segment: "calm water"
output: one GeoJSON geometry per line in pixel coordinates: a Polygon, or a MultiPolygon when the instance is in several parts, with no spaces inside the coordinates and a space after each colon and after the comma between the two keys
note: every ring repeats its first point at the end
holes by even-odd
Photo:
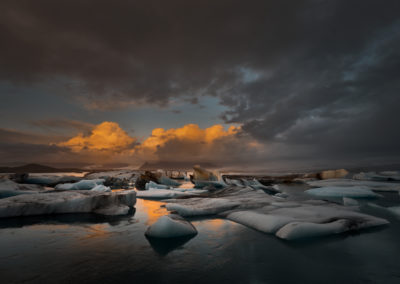
{"type": "MultiPolygon", "coordinates": [[[[392,216],[376,209],[365,208],[365,210],[390,220],[391,225],[378,230],[365,231],[361,234],[350,234],[326,238],[319,240],[291,243],[282,241],[271,235],[264,234],[226,220],[218,219],[191,219],[199,234],[191,239],[182,239],[172,242],[150,243],[144,236],[144,230],[160,216],[166,213],[165,209],[160,208],[161,202],[138,199],[135,212],[123,217],[103,217],[90,214],[62,215],[55,217],[35,217],[0,220],[0,283],[168,283],[172,282],[183,283],[400,283],[400,221],[392,216]]],[[[398,195],[389,194],[381,202],[398,203],[398,195]]]]}

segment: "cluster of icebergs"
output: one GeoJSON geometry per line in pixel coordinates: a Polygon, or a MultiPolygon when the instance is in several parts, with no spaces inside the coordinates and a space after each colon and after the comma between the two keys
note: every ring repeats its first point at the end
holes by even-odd
{"type": "Polygon", "coordinates": [[[122,215],[127,214],[136,201],[136,192],[133,190],[128,190],[115,192],[111,192],[110,187],[104,185],[105,179],[83,179],[79,178],[76,180],[69,177],[45,175],[37,175],[31,178],[29,177],[24,177],[23,181],[29,183],[18,183],[6,178],[0,179],[0,218],[36,215],[67,213],[86,213],[91,212],[106,215],[122,215]],[[76,182],[66,182],[62,183],[61,181],[75,181],[76,182]],[[49,187],[50,184],[57,184],[53,187],[49,187]]]}
{"type": "MultiPolygon", "coordinates": [[[[153,195],[160,192],[160,198],[165,198],[167,210],[182,217],[190,218],[200,216],[206,216],[225,218],[265,233],[274,235],[279,238],[287,240],[293,240],[331,235],[367,228],[385,225],[389,223],[387,220],[366,214],[360,212],[358,198],[378,198],[382,196],[374,191],[400,191],[400,184],[391,181],[397,181],[396,177],[397,173],[391,172],[389,178],[377,181],[376,174],[356,175],[354,179],[346,178],[349,174],[346,170],[337,170],[321,176],[328,179],[316,180],[304,180],[312,188],[305,191],[310,197],[314,196],[322,199],[328,197],[341,198],[343,205],[337,203],[319,199],[299,200],[291,200],[287,193],[279,192],[279,186],[265,186],[256,179],[226,179],[222,181],[215,175],[208,173],[200,172],[197,176],[198,180],[193,180],[195,187],[201,184],[205,191],[199,196],[188,196],[189,192],[184,191],[180,195],[177,189],[155,189],[149,184],[149,191],[143,194],[153,195]],[[215,187],[212,191],[207,190],[209,186],[215,187]],[[216,182],[223,186],[214,186],[216,182]]],[[[167,238],[191,232],[191,224],[186,222],[182,225],[183,220],[176,221],[172,218],[164,216],[149,229],[146,236],[167,238]]],[[[385,208],[373,204],[372,206],[400,215],[400,207],[393,207],[385,208]]]]}
{"type": "MultiPolygon", "coordinates": [[[[387,220],[366,214],[360,212],[359,198],[381,198],[380,191],[400,192],[400,172],[361,173],[349,178],[349,173],[344,170],[326,171],[312,178],[306,176],[303,180],[310,188],[304,191],[310,197],[299,201],[286,192],[282,192],[277,184],[266,186],[255,178],[223,178],[219,173],[205,170],[196,166],[191,177],[192,186],[183,185],[160,172],[155,173],[147,172],[138,176],[132,172],[117,171],[93,173],[87,175],[83,178],[52,176],[23,176],[18,183],[8,179],[0,179],[0,218],[47,214],[70,213],[85,213],[89,212],[108,215],[120,215],[127,214],[138,198],[164,200],[166,208],[172,214],[162,217],[149,227],[145,234],[148,238],[172,238],[197,235],[197,229],[186,218],[201,216],[224,218],[285,240],[292,240],[330,235],[388,224],[387,220]],[[111,191],[112,185],[127,185],[139,185],[138,190],[111,191]],[[326,198],[340,198],[343,204],[322,200],[326,198]]],[[[375,208],[388,211],[398,216],[400,215],[400,206],[383,207],[370,203],[375,208]]]]}
{"type": "Polygon", "coordinates": [[[274,234],[281,239],[291,240],[329,235],[341,233],[348,231],[388,224],[386,220],[358,212],[358,206],[344,206],[326,201],[320,200],[288,201],[282,198],[269,195],[261,191],[250,188],[246,188],[231,186],[229,189],[217,196],[206,198],[196,198],[167,200],[166,208],[171,212],[175,212],[183,217],[206,216],[212,215],[222,217],[268,234],[274,234]]]}

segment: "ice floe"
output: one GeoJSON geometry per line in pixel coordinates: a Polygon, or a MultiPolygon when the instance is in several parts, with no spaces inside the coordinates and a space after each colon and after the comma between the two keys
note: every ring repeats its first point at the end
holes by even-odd
{"type": "Polygon", "coordinates": [[[111,188],[107,186],[101,185],[103,184],[99,184],[97,185],[90,190],[92,191],[107,192],[111,192],[111,188]]]}
{"type": "Polygon", "coordinates": [[[152,181],[148,181],[150,182],[146,183],[145,188],[146,190],[153,189],[169,189],[170,187],[171,186],[160,184],[158,184],[152,181]]]}
{"type": "Polygon", "coordinates": [[[381,182],[364,180],[344,179],[331,179],[327,180],[321,180],[307,181],[307,184],[311,186],[318,187],[333,186],[337,187],[338,186],[344,187],[355,186],[367,187],[375,191],[400,191],[400,185],[399,183],[389,182],[381,182]]]}
{"type": "Polygon", "coordinates": [[[398,172],[392,171],[387,171],[379,174],[375,172],[362,172],[354,175],[352,179],[361,180],[380,181],[400,181],[400,175],[398,172]]]}
{"type": "Polygon", "coordinates": [[[57,190],[90,190],[94,188],[98,185],[103,185],[104,181],[104,179],[95,179],[91,180],[82,180],[78,182],[74,183],[69,183],[59,184],[54,188],[57,190]]]}
{"type": "Polygon", "coordinates": [[[75,191],[65,191],[57,192],[20,195],[2,199],[0,199],[0,218],[10,217],[51,214],[68,213],[86,213],[91,212],[100,214],[113,215],[126,214],[136,201],[136,194],[134,190],[115,192],[104,192],[81,190],[75,191]]]}
{"type": "Polygon", "coordinates": [[[223,181],[219,181],[201,180],[193,180],[194,183],[196,188],[203,188],[208,186],[211,187],[218,188],[222,188],[227,186],[223,181]]]}
{"type": "Polygon", "coordinates": [[[197,234],[196,228],[189,222],[184,219],[180,216],[175,214],[170,215],[162,216],[153,224],[146,230],[145,234],[147,237],[160,238],[174,238],[188,236],[192,236],[197,234]]]}
{"type": "Polygon", "coordinates": [[[361,198],[375,198],[380,196],[368,188],[366,187],[350,186],[352,187],[336,186],[327,186],[325,187],[315,188],[304,191],[308,194],[320,197],[340,197],[361,198]]]}
{"type": "Polygon", "coordinates": [[[37,193],[45,190],[42,186],[38,185],[30,184],[19,184],[15,182],[8,179],[0,179],[0,198],[10,197],[13,196],[23,194],[28,194],[37,193]]]}
{"type": "Polygon", "coordinates": [[[175,189],[158,189],[150,188],[149,190],[141,191],[137,191],[137,197],[139,198],[152,199],[165,199],[176,198],[184,196],[192,196],[203,193],[208,192],[205,190],[175,189]]]}
{"type": "Polygon", "coordinates": [[[48,175],[44,175],[34,174],[36,175],[29,174],[23,181],[24,183],[31,184],[37,184],[47,186],[54,186],[61,183],[71,183],[80,181],[82,178],[74,176],[68,176],[48,175]]]}
{"type": "Polygon", "coordinates": [[[280,238],[290,240],[328,235],[339,233],[387,224],[386,220],[358,212],[358,206],[344,206],[331,202],[320,200],[312,200],[292,201],[276,197],[248,187],[244,188],[231,186],[208,194],[209,197],[199,197],[183,199],[178,199],[166,200],[166,207],[170,212],[174,212],[182,216],[194,216],[217,215],[266,233],[274,234],[280,238]]]}
{"type": "Polygon", "coordinates": [[[360,203],[356,200],[352,198],[347,197],[343,197],[343,205],[348,206],[358,206],[359,204],[360,203]]]}

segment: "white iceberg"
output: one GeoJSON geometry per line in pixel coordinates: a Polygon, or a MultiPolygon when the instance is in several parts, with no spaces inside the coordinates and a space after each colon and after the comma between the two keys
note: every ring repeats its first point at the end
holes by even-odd
{"type": "Polygon", "coordinates": [[[192,224],[178,215],[172,214],[170,215],[160,217],[154,224],[153,224],[146,230],[145,234],[147,237],[160,238],[172,238],[188,236],[197,235],[197,230],[192,224]]]}
{"type": "Polygon", "coordinates": [[[91,189],[91,191],[106,192],[111,192],[111,188],[103,185],[101,184],[99,184],[97,185],[91,189]]]}
{"type": "Polygon", "coordinates": [[[356,200],[352,198],[344,197],[343,198],[343,205],[348,206],[358,206],[359,204],[360,203],[356,200]]]}
{"type": "Polygon", "coordinates": [[[0,199],[0,218],[11,217],[37,215],[69,213],[86,213],[91,212],[101,214],[114,215],[128,212],[129,208],[135,204],[136,200],[136,195],[134,190],[115,192],[102,192],[82,190],[78,191],[67,191],[44,193],[21,195],[0,199]]]}
{"type": "Polygon", "coordinates": [[[293,222],[286,225],[279,230],[276,234],[276,236],[282,239],[291,240],[301,239],[313,237],[318,237],[341,233],[345,232],[349,230],[349,224],[352,221],[342,219],[331,222],[319,224],[320,223],[300,222],[293,222]]]}
{"type": "Polygon", "coordinates": [[[163,185],[172,186],[179,186],[180,184],[180,183],[164,175],[160,175],[162,176],[158,178],[159,183],[163,185]]]}
{"type": "Polygon", "coordinates": [[[166,209],[172,212],[175,212],[182,216],[194,216],[217,215],[266,233],[275,234],[277,237],[290,240],[301,238],[305,238],[333,234],[387,224],[386,220],[358,212],[358,206],[344,206],[321,200],[288,201],[248,187],[247,188],[230,186],[217,192],[210,193],[210,198],[194,198],[167,200],[166,209]]]}
{"type": "Polygon", "coordinates": [[[96,172],[87,174],[84,178],[87,179],[101,179],[114,178],[123,179],[131,181],[134,181],[137,175],[137,172],[130,170],[113,170],[115,171],[110,171],[96,172]]]}
{"type": "Polygon", "coordinates": [[[360,172],[362,173],[355,174],[352,179],[361,180],[380,181],[400,181],[400,175],[396,172],[382,172],[385,174],[378,174],[374,172],[360,172]]]}
{"type": "Polygon", "coordinates": [[[226,182],[220,181],[202,180],[193,180],[194,183],[196,188],[203,188],[208,186],[216,188],[222,188],[228,186],[224,183],[226,182]]]}
{"type": "Polygon", "coordinates": [[[145,188],[146,190],[155,189],[168,189],[171,187],[163,184],[158,184],[152,181],[148,181],[150,182],[146,183],[145,188]]]}
{"type": "Polygon", "coordinates": [[[249,227],[265,233],[270,233],[272,234],[278,231],[280,228],[289,223],[295,221],[295,219],[286,216],[282,216],[269,214],[264,214],[252,211],[240,211],[238,212],[234,212],[228,215],[227,218],[232,221],[236,222],[249,227]]]}
{"type": "Polygon", "coordinates": [[[388,224],[386,220],[346,209],[334,204],[327,203],[324,205],[309,205],[303,204],[296,207],[276,208],[270,207],[264,207],[261,212],[245,211],[234,212],[227,215],[228,219],[266,233],[274,234],[280,238],[290,240],[315,237],[341,233],[347,231],[388,224]]]}
{"type": "Polygon", "coordinates": [[[48,174],[29,174],[27,178],[25,178],[23,182],[29,184],[35,184],[47,186],[55,186],[56,184],[69,182],[69,183],[73,182],[77,182],[81,180],[81,178],[76,176],[61,176],[53,174],[54,175],[48,174]]]}
{"type": "Polygon", "coordinates": [[[376,198],[380,196],[372,191],[368,188],[364,187],[359,187],[355,186],[349,187],[344,187],[326,186],[328,187],[323,187],[310,189],[305,191],[308,194],[320,197],[339,197],[362,198],[376,198]]]}
{"type": "Polygon", "coordinates": [[[149,190],[141,191],[137,191],[137,196],[138,198],[157,199],[166,199],[177,198],[183,196],[192,196],[206,192],[208,191],[203,190],[190,190],[182,191],[184,190],[164,189],[152,189],[150,188],[149,190]]]}
{"type": "Polygon", "coordinates": [[[184,204],[174,203],[165,204],[168,211],[176,212],[182,216],[196,216],[213,215],[229,210],[233,209],[239,205],[240,203],[221,198],[191,198],[189,202],[184,202],[184,204]]]}
{"type": "Polygon", "coordinates": [[[82,180],[78,182],[74,183],[69,183],[59,184],[54,188],[57,190],[90,190],[94,188],[98,185],[102,185],[104,181],[104,179],[95,179],[91,180],[82,180]]]}
{"type": "Polygon", "coordinates": [[[0,179],[0,198],[10,197],[12,196],[24,194],[28,194],[37,193],[45,190],[42,186],[33,184],[19,184],[15,182],[8,179],[0,179]]]}
{"type": "Polygon", "coordinates": [[[307,181],[307,184],[311,186],[318,187],[333,186],[337,187],[338,186],[345,187],[354,186],[367,187],[372,190],[375,191],[400,191],[400,185],[399,183],[387,182],[367,181],[363,180],[345,179],[330,179],[328,180],[321,180],[307,181]]]}

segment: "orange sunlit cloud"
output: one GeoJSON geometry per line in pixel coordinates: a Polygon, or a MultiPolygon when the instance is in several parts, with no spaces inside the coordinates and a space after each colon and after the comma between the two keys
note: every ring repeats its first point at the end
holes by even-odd
{"type": "Polygon", "coordinates": [[[110,151],[118,153],[125,150],[130,149],[133,147],[136,140],[135,138],[129,136],[117,123],[113,122],[106,122],[101,123],[94,127],[90,134],[86,136],[81,133],[65,142],[59,143],[56,145],[70,148],[73,152],[79,152],[83,150],[102,151],[110,151]]]}
{"type": "Polygon", "coordinates": [[[157,128],[153,130],[151,136],[142,142],[141,148],[153,149],[154,150],[158,147],[165,145],[168,141],[175,140],[182,140],[193,141],[201,143],[209,144],[220,138],[230,136],[235,134],[239,129],[239,127],[232,126],[226,131],[222,125],[215,125],[208,128],[202,129],[196,124],[187,124],[180,128],[164,130],[163,128],[157,128]]]}
{"type": "Polygon", "coordinates": [[[86,155],[86,160],[95,160],[98,162],[125,162],[139,164],[145,161],[154,161],[158,160],[167,161],[222,161],[227,162],[240,160],[244,158],[248,159],[250,155],[257,156],[259,152],[263,150],[263,146],[250,137],[246,137],[243,135],[238,135],[241,130],[240,126],[232,126],[227,129],[222,125],[218,124],[207,128],[201,128],[196,124],[188,124],[181,127],[168,129],[158,128],[153,129],[151,135],[139,143],[137,138],[129,136],[116,122],[105,122],[96,125],[89,135],[80,134],[56,145],[69,148],[72,151],[80,155],[86,155]]]}

